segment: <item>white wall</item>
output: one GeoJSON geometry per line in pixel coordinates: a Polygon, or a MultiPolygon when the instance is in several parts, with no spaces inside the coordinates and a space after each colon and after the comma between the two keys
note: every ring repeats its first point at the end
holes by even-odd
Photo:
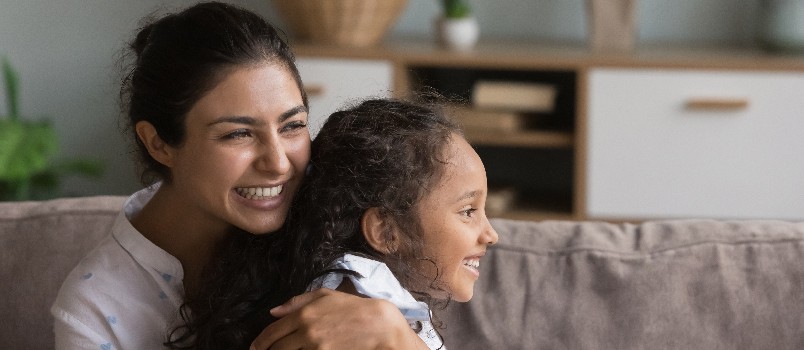
{"type": "MultiPolygon", "coordinates": [[[[17,69],[21,79],[21,110],[30,117],[47,116],[53,120],[60,135],[62,152],[61,157],[92,156],[104,161],[108,169],[100,183],[74,179],[67,182],[67,191],[79,195],[106,194],[126,194],[139,187],[128,140],[120,131],[120,117],[117,97],[121,72],[116,63],[122,48],[134,33],[140,18],[160,8],[172,8],[185,6],[196,1],[114,0],[0,0],[0,56],[7,56],[17,69]]],[[[758,0],[645,0],[639,3],[638,15],[640,43],[665,42],[697,44],[738,45],[751,43],[756,20],[755,16],[758,0]]],[[[484,37],[522,37],[543,40],[584,41],[586,33],[585,0],[473,0],[484,37]]],[[[409,0],[407,9],[393,30],[392,36],[430,36],[431,21],[439,12],[436,0],[409,0]]],[[[281,25],[281,21],[273,11],[269,0],[233,0],[233,2],[262,14],[281,25]]],[[[5,111],[6,103],[3,98],[0,102],[0,110],[5,111]]]]}

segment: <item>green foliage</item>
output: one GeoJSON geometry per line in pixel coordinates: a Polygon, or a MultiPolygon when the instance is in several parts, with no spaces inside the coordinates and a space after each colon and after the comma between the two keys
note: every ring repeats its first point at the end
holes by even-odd
{"type": "Polygon", "coordinates": [[[41,199],[58,196],[58,188],[62,177],[69,175],[79,175],[98,178],[103,172],[103,167],[99,162],[90,160],[71,160],[55,164],[48,161],[58,150],[58,143],[55,130],[49,121],[29,121],[22,118],[19,112],[19,83],[17,75],[8,61],[3,59],[3,72],[8,110],[6,116],[0,116],[0,200],[22,200],[41,199]]]}
{"type": "Polygon", "coordinates": [[[468,0],[441,0],[444,9],[444,13],[445,17],[450,18],[463,18],[471,16],[471,7],[468,0]]]}

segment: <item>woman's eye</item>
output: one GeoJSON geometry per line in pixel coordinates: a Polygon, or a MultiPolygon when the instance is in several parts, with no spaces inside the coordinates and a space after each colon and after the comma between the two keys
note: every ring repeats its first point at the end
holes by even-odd
{"type": "Polygon", "coordinates": [[[282,131],[292,131],[300,129],[307,127],[307,123],[306,123],[302,121],[292,121],[282,127],[282,131]]]}
{"type": "Polygon", "coordinates": [[[476,208],[469,208],[461,211],[461,215],[467,217],[471,218],[477,210],[476,208]]]}
{"type": "Polygon", "coordinates": [[[238,129],[223,136],[223,139],[232,140],[236,140],[251,137],[252,135],[251,131],[247,129],[238,129]]]}

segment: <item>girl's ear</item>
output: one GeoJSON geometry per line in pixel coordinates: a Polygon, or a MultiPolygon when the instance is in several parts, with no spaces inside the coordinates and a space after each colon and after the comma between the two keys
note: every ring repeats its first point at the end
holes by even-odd
{"type": "Polygon", "coordinates": [[[166,144],[159,136],[153,125],[146,121],[138,121],[135,126],[135,131],[137,136],[147,149],[149,153],[155,160],[168,167],[173,167],[173,148],[166,144]]]}
{"type": "Polygon", "coordinates": [[[384,254],[391,254],[397,250],[397,242],[396,235],[394,232],[387,230],[389,224],[380,213],[378,208],[372,207],[365,211],[361,217],[361,231],[368,244],[375,250],[384,254]],[[389,238],[388,233],[392,233],[389,238]]]}

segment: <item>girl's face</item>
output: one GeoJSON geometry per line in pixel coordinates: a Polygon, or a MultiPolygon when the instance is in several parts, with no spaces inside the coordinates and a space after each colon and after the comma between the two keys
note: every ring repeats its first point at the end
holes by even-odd
{"type": "MultiPolygon", "coordinates": [[[[461,136],[453,135],[446,151],[448,161],[441,178],[431,191],[422,199],[418,207],[421,227],[423,234],[425,256],[434,258],[438,271],[440,280],[455,301],[467,302],[472,298],[474,282],[479,278],[479,263],[486,250],[487,246],[496,242],[498,238],[496,231],[492,228],[485,214],[485,202],[487,194],[487,183],[485,170],[481,160],[472,147],[461,136]]],[[[436,272],[431,264],[423,262],[421,267],[427,271],[429,276],[435,277],[436,272]]],[[[442,298],[447,295],[433,295],[442,298]]]]}
{"type": "Polygon", "coordinates": [[[309,159],[310,138],[307,126],[307,112],[298,87],[292,75],[282,65],[267,63],[261,65],[236,68],[196,103],[186,116],[186,141],[178,148],[170,148],[172,181],[168,186],[184,201],[185,208],[179,209],[189,211],[188,219],[197,220],[210,230],[224,230],[232,225],[255,234],[273,232],[283,224],[294,194],[298,187],[309,159]]]}

